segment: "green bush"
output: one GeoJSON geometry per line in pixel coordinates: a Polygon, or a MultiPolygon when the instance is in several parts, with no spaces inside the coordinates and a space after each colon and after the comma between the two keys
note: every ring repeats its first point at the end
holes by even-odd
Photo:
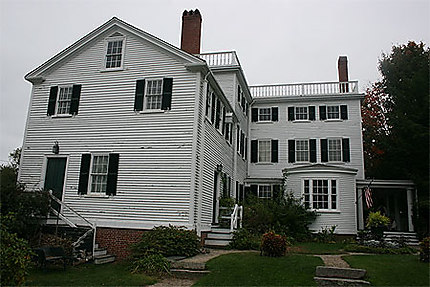
{"type": "Polygon", "coordinates": [[[147,254],[147,255],[139,259],[132,261],[130,269],[132,273],[144,273],[148,275],[156,276],[160,276],[166,273],[170,273],[170,263],[165,257],[160,254],[147,254]]]}
{"type": "Polygon", "coordinates": [[[254,234],[263,234],[271,230],[272,230],[278,233],[290,236],[297,240],[304,240],[310,237],[310,233],[308,226],[316,219],[316,213],[307,209],[301,204],[300,200],[295,198],[292,194],[281,195],[274,199],[270,200],[262,200],[250,195],[244,209],[244,215],[243,226],[254,234]]]}
{"type": "Polygon", "coordinates": [[[168,227],[163,226],[155,227],[150,231],[143,233],[141,240],[132,247],[132,251],[133,257],[139,259],[151,254],[159,254],[163,256],[185,256],[189,257],[198,254],[200,251],[200,240],[195,231],[193,230],[186,230],[180,227],[170,226],[168,227]]]}
{"type": "Polygon", "coordinates": [[[3,219],[11,220],[2,216],[1,235],[0,253],[1,263],[1,286],[15,286],[23,284],[28,273],[28,270],[30,266],[32,253],[27,241],[18,237],[15,233],[10,233],[9,231],[3,223],[3,219]]]}
{"type": "Polygon", "coordinates": [[[335,225],[334,225],[330,227],[321,227],[321,231],[313,235],[315,241],[321,243],[330,243],[335,242],[335,230],[337,226],[335,225]]]}
{"type": "Polygon", "coordinates": [[[366,223],[366,227],[370,229],[373,238],[377,240],[382,240],[383,236],[383,231],[387,229],[387,228],[390,223],[390,219],[387,217],[381,214],[380,211],[376,211],[378,212],[370,212],[367,219],[366,223]]]}
{"type": "Polygon", "coordinates": [[[345,246],[344,250],[348,252],[372,253],[377,254],[413,254],[417,251],[414,249],[409,247],[397,248],[393,248],[375,247],[360,245],[354,244],[350,244],[346,246],[345,246]]]}
{"type": "Polygon", "coordinates": [[[430,248],[430,237],[426,237],[421,241],[419,245],[420,245],[420,260],[424,262],[429,262],[430,248]]]}
{"type": "Polygon", "coordinates": [[[285,236],[280,235],[276,234],[273,232],[268,232],[263,235],[261,243],[261,249],[262,255],[266,256],[275,257],[279,257],[285,255],[285,254],[287,247],[287,241],[285,236]]]}
{"type": "Polygon", "coordinates": [[[260,236],[253,234],[247,230],[243,228],[234,232],[233,235],[232,241],[230,242],[229,247],[233,249],[246,250],[259,250],[260,248],[260,240],[261,242],[260,236]]]}

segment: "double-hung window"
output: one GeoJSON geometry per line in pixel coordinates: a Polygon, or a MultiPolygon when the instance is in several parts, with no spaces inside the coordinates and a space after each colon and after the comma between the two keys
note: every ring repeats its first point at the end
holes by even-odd
{"type": "Polygon", "coordinates": [[[258,143],[258,162],[271,162],[271,140],[259,140],[258,143]]]}
{"type": "Polygon", "coordinates": [[[303,183],[303,199],[304,205],[308,208],[319,210],[337,210],[337,196],[338,198],[337,180],[333,179],[305,179],[303,183]]]}
{"type": "Polygon", "coordinates": [[[105,61],[105,68],[108,69],[122,68],[123,58],[124,42],[124,38],[116,38],[116,37],[109,40],[107,42],[105,61]]]}
{"type": "Polygon", "coordinates": [[[298,120],[308,120],[308,107],[295,107],[295,119],[298,120]]]}
{"type": "Polygon", "coordinates": [[[272,198],[273,194],[272,193],[272,186],[270,185],[259,185],[258,188],[258,197],[261,198],[272,198]]]}
{"type": "Polygon", "coordinates": [[[295,142],[296,148],[296,161],[299,162],[308,162],[309,160],[309,140],[296,140],[296,144],[295,142]]]}
{"type": "Polygon", "coordinates": [[[260,108],[258,109],[259,115],[258,121],[271,121],[272,119],[272,109],[270,108],[260,108]]]}
{"type": "Polygon", "coordinates": [[[161,109],[162,99],[162,92],[163,80],[161,79],[158,79],[154,80],[147,80],[146,90],[145,97],[145,108],[148,110],[159,110],[161,109]]]}
{"type": "Polygon", "coordinates": [[[105,194],[106,192],[108,172],[109,155],[94,155],[92,158],[91,170],[90,183],[90,192],[97,194],[105,194]]]}
{"type": "Polygon", "coordinates": [[[329,139],[327,140],[328,144],[328,159],[330,162],[335,161],[342,161],[342,144],[341,139],[329,139]]]}
{"type": "Polygon", "coordinates": [[[339,106],[335,105],[337,106],[327,106],[327,119],[340,119],[340,111],[339,106]]]}
{"type": "Polygon", "coordinates": [[[63,87],[59,87],[58,91],[58,95],[56,105],[56,113],[57,115],[64,114],[70,114],[70,109],[72,97],[72,86],[67,86],[63,87]]]}

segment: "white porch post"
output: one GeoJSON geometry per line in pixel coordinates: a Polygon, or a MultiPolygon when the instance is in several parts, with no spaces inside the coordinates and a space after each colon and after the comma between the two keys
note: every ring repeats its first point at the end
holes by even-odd
{"type": "Polygon", "coordinates": [[[412,188],[408,188],[407,191],[407,206],[408,224],[408,230],[409,232],[413,232],[414,230],[413,221],[412,223],[413,207],[413,190],[412,188]]]}
{"type": "Polygon", "coordinates": [[[364,219],[363,202],[362,198],[363,194],[363,191],[361,187],[358,187],[357,190],[357,194],[356,196],[357,200],[357,204],[358,228],[359,230],[363,230],[364,228],[364,219]]]}

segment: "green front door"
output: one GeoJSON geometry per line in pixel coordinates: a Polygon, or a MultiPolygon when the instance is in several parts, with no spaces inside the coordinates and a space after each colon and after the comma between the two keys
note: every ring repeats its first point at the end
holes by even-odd
{"type": "MultiPolygon", "coordinates": [[[[52,190],[54,196],[61,200],[62,200],[65,174],[66,162],[67,158],[48,158],[45,176],[44,190],[52,190]]],[[[60,211],[60,205],[53,201],[52,206],[55,210],[60,211]]]]}

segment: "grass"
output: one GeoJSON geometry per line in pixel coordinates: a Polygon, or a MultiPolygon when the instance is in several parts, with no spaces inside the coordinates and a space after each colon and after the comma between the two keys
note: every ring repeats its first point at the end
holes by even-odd
{"type": "Polygon", "coordinates": [[[141,274],[131,274],[125,263],[113,263],[109,264],[98,265],[90,264],[84,264],[72,267],[70,266],[64,271],[61,266],[49,265],[45,271],[38,268],[33,268],[30,272],[25,285],[30,286],[140,286],[154,284],[156,280],[148,276],[141,274]]]}
{"type": "Polygon", "coordinates": [[[377,286],[429,286],[429,263],[424,263],[419,261],[418,256],[414,255],[356,255],[352,256],[344,256],[343,258],[354,268],[361,268],[367,270],[367,280],[371,282],[372,285],[377,286]]]}
{"type": "Polygon", "coordinates": [[[344,253],[343,248],[347,245],[343,243],[327,243],[305,242],[301,242],[296,244],[289,248],[290,252],[290,253],[305,254],[316,254],[320,255],[327,254],[339,254],[344,253]]]}
{"type": "Polygon", "coordinates": [[[323,264],[321,259],[316,257],[304,255],[291,255],[277,258],[261,256],[254,251],[253,253],[237,253],[224,255],[213,259],[208,262],[207,267],[212,272],[199,280],[194,286],[317,286],[313,279],[316,266],[323,264]]]}

